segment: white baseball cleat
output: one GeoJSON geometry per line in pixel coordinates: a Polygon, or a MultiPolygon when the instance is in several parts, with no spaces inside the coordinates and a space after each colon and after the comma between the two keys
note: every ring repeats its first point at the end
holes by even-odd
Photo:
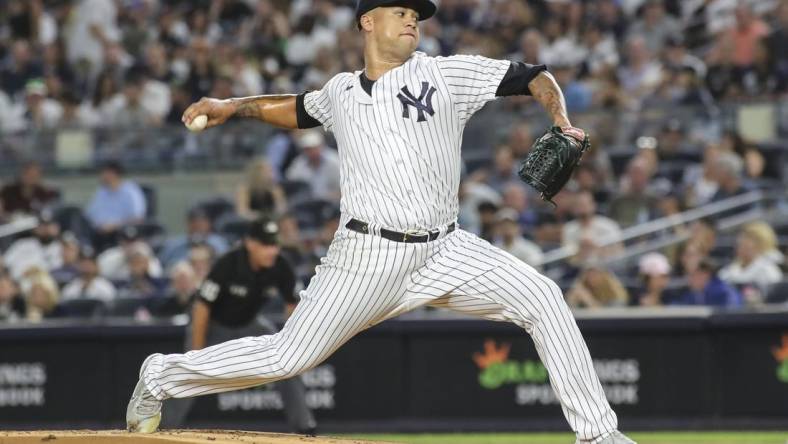
{"type": "Polygon", "coordinates": [[[148,362],[154,355],[150,355],[143,363],[140,372],[140,377],[135,387],[128,405],[126,414],[127,430],[133,433],[152,433],[157,430],[161,419],[161,412],[162,402],[156,399],[145,386],[142,375],[145,368],[148,362]]]}
{"type": "Polygon", "coordinates": [[[616,430],[608,434],[589,440],[582,440],[578,439],[575,444],[637,444],[636,442],[630,439],[620,432],[616,430]]]}

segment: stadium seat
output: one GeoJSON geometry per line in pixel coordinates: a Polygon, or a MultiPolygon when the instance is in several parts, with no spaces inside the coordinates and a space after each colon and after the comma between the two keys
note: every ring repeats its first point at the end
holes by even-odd
{"type": "Polygon", "coordinates": [[[69,231],[81,241],[86,242],[92,239],[93,233],[92,226],[85,216],[81,208],[74,205],[61,205],[53,208],[53,215],[54,219],[58,224],[63,232],[69,231]]]}
{"type": "Polygon", "coordinates": [[[193,208],[198,208],[204,211],[208,216],[214,225],[223,217],[227,215],[233,215],[235,212],[235,204],[228,198],[224,196],[215,196],[196,203],[193,208]]]}
{"type": "Polygon", "coordinates": [[[307,229],[320,227],[328,220],[335,216],[338,211],[336,203],[322,200],[310,200],[292,206],[292,212],[298,221],[300,227],[307,229]]]}
{"type": "Polygon", "coordinates": [[[151,218],[156,217],[157,213],[157,192],[156,188],[152,185],[148,184],[139,184],[140,187],[145,197],[146,201],[146,217],[151,218]]]}
{"type": "Polygon", "coordinates": [[[107,315],[121,317],[131,317],[141,308],[147,308],[150,302],[149,299],[141,298],[119,298],[110,303],[107,311],[107,315]]]}
{"type": "Polygon", "coordinates": [[[59,303],[55,310],[56,310],[57,317],[76,318],[93,318],[102,317],[106,312],[106,305],[102,300],[94,299],[75,299],[59,303]]]}
{"type": "Polygon", "coordinates": [[[783,281],[772,285],[767,292],[764,302],[773,304],[780,303],[784,303],[788,302],[788,280],[783,280],[783,281]]]}
{"type": "Polygon", "coordinates": [[[295,181],[283,180],[280,184],[289,202],[292,204],[305,201],[311,198],[311,187],[307,182],[299,181],[295,181]]]}
{"type": "Polygon", "coordinates": [[[243,237],[249,224],[249,220],[248,220],[236,215],[229,215],[221,218],[216,224],[216,231],[220,234],[226,236],[231,243],[243,237]]]}

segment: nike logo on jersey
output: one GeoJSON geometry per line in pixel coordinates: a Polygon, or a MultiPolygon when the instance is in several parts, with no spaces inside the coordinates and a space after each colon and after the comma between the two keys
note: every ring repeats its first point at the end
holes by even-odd
{"type": "Polygon", "coordinates": [[[413,95],[405,85],[401,90],[401,93],[397,96],[403,106],[403,118],[410,118],[410,106],[413,106],[418,112],[417,122],[423,122],[427,120],[425,114],[426,113],[432,116],[435,114],[432,102],[433,95],[436,91],[436,87],[431,87],[428,82],[424,81],[418,99],[413,95]]]}

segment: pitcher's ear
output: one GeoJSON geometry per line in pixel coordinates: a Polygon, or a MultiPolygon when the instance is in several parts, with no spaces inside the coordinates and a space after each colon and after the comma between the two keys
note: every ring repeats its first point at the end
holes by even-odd
{"type": "Polygon", "coordinates": [[[371,31],[373,27],[373,22],[374,22],[372,18],[369,14],[365,14],[360,17],[359,22],[359,30],[371,31]]]}

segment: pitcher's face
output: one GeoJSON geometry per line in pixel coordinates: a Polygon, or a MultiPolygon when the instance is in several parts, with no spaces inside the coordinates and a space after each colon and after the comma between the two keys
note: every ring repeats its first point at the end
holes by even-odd
{"type": "Polygon", "coordinates": [[[368,14],[370,21],[362,21],[362,27],[371,33],[371,38],[375,40],[378,47],[403,60],[408,59],[418,46],[420,38],[418,23],[419,15],[415,10],[402,6],[380,7],[373,10],[368,14]]]}

